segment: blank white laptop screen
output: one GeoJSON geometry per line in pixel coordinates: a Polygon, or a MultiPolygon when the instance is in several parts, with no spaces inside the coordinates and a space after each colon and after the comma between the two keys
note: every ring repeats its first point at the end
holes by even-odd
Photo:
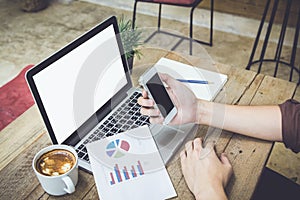
{"type": "Polygon", "coordinates": [[[64,56],[53,63],[49,66],[33,76],[35,82],[42,102],[47,114],[58,143],[60,144],[64,141],[86,121],[90,117],[122,88],[127,82],[125,73],[120,54],[113,26],[112,24],[105,29],[64,56]]]}

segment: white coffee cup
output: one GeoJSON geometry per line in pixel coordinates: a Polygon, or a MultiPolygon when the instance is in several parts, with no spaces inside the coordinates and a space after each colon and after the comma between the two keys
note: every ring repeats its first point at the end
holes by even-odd
{"type": "MultiPolygon", "coordinates": [[[[75,191],[75,187],[78,181],[78,157],[76,152],[74,148],[70,146],[64,145],[52,145],[45,148],[44,148],[37,153],[34,158],[32,164],[33,169],[39,181],[43,188],[48,194],[58,196],[63,195],[68,193],[72,193],[75,191]],[[75,163],[71,162],[74,164],[65,173],[52,175],[45,175],[37,166],[37,162],[40,162],[39,159],[46,154],[47,157],[47,152],[58,152],[58,150],[62,150],[63,153],[65,150],[69,152],[73,155],[75,159],[75,163]]],[[[56,160],[54,159],[50,159],[54,161],[56,160]]]]}

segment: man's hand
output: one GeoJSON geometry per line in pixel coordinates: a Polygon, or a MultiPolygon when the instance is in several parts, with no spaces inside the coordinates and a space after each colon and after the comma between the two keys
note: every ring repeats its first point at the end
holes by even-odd
{"type": "Polygon", "coordinates": [[[202,141],[199,137],[194,140],[186,143],[185,148],[180,154],[182,170],[184,177],[189,188],[194,195],[196,199],[227,199],[224,189],[228,182],[232,174],[232,167],[226,155],[223,153],[219,159],[216,154],[212,147],[207,147],[204,149],[202,145],[202,141]],[[204,150],[210,152],[203,155],[201,154],[204,150]]]}
{"type": "MultiPolygon", "coordinates": [[[[193,92],[185,85],[174,79],[170,76],[166,74],[159,74],[162,81],[168,85],[167,90],[170,97],[174,104],[177,109],[177,114],[170,123],[171,125],[175,125],[189,123],[197,123],[197,100],[193,92]]],[[[150,123],[163,123],[164,120],[159,110],[154,108],[154,104],[155,104],[153,100],[148,98],[148,95],[146,91],[143,91],[142,96],[138,99],[138,103],[142,106],[141,110],[141,114],[150,116],[150,123]]]]}

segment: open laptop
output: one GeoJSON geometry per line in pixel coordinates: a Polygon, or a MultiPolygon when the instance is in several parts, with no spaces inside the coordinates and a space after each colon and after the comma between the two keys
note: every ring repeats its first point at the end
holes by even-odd
{"type": "Polygon", "coordinates": [[[140,108],[137,103],[137,99],[141,94],[141,89],[133,87],[124,52],[119,34],[116,17],[113,16],[93,28],[38,64],[27,72],[26,78],[49,134],[53,144],[65,144],[73,146],[77,151],[79,159],[79,166],[87,171],[91,171],[88,155],[85,145],[90,142],[116,134],[145,124],[149,126],[161,155],[164,162],[166,163],[170,160],[187,136],[195,132],[197,125],[191,124],[178,127],[174,127],[158,125],[150,125],[148,117],[140,114],[140,108]]]}

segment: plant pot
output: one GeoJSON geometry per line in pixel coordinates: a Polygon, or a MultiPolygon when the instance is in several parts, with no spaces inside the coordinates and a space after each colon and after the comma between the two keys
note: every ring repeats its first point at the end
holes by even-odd
{"type": "Polygon", "coordinates": [[[127,58],[127,61],[130,74],[132,74],[133,64],[134,56],[133,56],[129,58],[127,58]]]}

